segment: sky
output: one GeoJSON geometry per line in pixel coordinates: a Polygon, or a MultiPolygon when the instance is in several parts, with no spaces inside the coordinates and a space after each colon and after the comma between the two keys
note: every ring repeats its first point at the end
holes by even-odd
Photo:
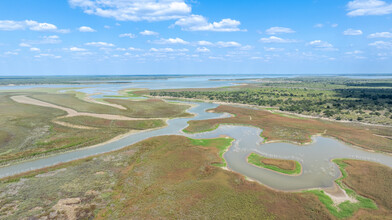
{"type": "Polygon", "coordinates": [[[23,75],[55,75],[186,74],[316,74],[375,73],[392,73],[392,0],[386,0],[240,0],[78,0],[1,0],[0,5],[0,75],[10,76],[23,75]]]}

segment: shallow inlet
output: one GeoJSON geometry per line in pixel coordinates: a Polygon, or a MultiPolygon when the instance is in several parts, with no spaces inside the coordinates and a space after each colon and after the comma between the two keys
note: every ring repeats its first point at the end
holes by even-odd
{"type": "MultiPolygon", "coordinates": [[[[223,114],[206,112],[206,110],[217,107],[217,104],[207,103],[193,103],[195,106],[187,111],[197,115],[192,118],[180,118],[168,120],[168,126],[160,129],[132,134],[113,142],[105,144],[101,144],[94,147],[85,148],[59,154],[40,159],[24,162],[17,164],[0,168],[0,178],[14,175],[33,170],[51,166],[61,163],[67,162],[120,149],[152,137],[167,135],[182,135],[194,138],[213,138],[225,135],[235,138],[232,146],[224,156],[227,162],[228,168],[232,170],[268,186],[275,189],[287,191],[293,191],[316,188],[328,188],[332,187],[335,179],[339,177],[340,172],[337,166],[330,161],[335,158],[347,158],[358,159],[377,162],[392,167],[392,157],[387,155],[369,152],[352,147],[342,143],[334,139],[322,137],[316,137],[311,145],[299,146],[293,144],[281,143],[261,144],[263,140],[260,136],[262,130],[254,127],[241,126],[223,125],[214,131],[196,134],[186,134],[181,131],[188,126],[187,122],[190,120],[202,120],[226,117],[230,117],[229,113],[223,114]],[[247,163],[246,158],[251,151],[267,157],[296,160],[300,162],[303,167],[303,174],[296,176],[290,176],[282,174],[266,169],[256,167],[247,163]]],[[[186,104],[190,102],[182,102],[186,104]]]]}

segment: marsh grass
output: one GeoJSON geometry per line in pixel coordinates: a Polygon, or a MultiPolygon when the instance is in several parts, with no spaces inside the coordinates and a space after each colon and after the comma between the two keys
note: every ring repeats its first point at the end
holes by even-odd
{"type": "Polygon", "coordinates": [[[247,159],[249,163],[254,165],[260,167],[272,170],[277,172],[286,174],[291,175],[300,174],[302,170],[302,167],[300,163],[296,161],[292,160],[285,160],[269,158],[264,157],[259,155],[255,153],[251,153],[248,157],[247,159]]]}

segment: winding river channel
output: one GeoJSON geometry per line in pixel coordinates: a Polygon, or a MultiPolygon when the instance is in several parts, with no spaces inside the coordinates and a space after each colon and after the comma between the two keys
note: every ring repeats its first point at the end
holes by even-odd
{"type": "Polygon", "coordinates": [[[185,134],[182,130],[187,127],[189,120],[201,120],[228,117],[232,115],[225,113],[211,113],[206,111],[219,105],[211,103],[197,103],[181,102],[185,104],[193,104],[193,107],[187,111],[196,115],[191,118],[181,118],[171,119],[167,121],[168,125],[164,128],[131,134],[120,139],[112,142],[58,154],[44,158],[20,163],[0,168],[0,178],[5,177],[70,161],[117,150],[149,138],[164,135],[181,135],[193,138],[214,138],[224,135],[232,137],[236,140],[224,155],[228,168],[249,178],[275,189],[287,191],[295,191],[316,188],[331,188],[334,184],[334,180],[340,176],[340,172],[337,165],[330,161],[335,158],[350,158],[377,162],[392,167],[392,156],[384,154],[370,152],[349,146],[332,138],[318,137],[313,137],[313,143],[305,146],[299,146],[287,143],[279,143],[261,144],[263,140],[260,135],[263,130],[253,127],[226,125],[222,125],[216,130],[209,132],[194,134],[185,134]],[[297,176],[291,176],[277,173],[273,171],[258,167],[248,164],[246,158],[252,152],[254,152],[267,157],[296,160],[300,162],[303,168],[303,172],[297,176]]]}

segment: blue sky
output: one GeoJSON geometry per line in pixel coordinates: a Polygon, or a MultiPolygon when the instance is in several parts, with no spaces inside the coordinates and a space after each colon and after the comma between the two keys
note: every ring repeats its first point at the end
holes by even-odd
{"type": "Polygon", "coordinates": [[[392,1],[374,0],[306,0],[301,1],[283,0],[209,0],[55,0],[1,0],[0,5],[0,75],[133,74],[248,74],[259,73],[263,74],[338,73],[392,73],[392,1]]]}

